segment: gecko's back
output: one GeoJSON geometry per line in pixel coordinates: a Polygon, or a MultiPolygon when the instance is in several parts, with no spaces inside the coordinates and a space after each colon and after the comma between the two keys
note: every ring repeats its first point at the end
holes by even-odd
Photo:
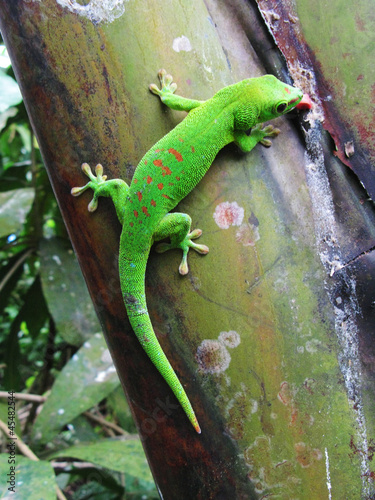
{"type": "Polygon", "coordinates": [[[184,120],[170,132],[157,142],[143,157],[137,167],[132,180],[128,194],[129,204],[124,215],[125,220],[124,231],[127,227],[130,241],[139,238],[139,233],[151,236],[158,222],[180,202],[197,184],[203,177],[220,149],[233,140],[233,115],[225,105],[219,113],[211,99],[199,108],[192,110],[184,120]]]}

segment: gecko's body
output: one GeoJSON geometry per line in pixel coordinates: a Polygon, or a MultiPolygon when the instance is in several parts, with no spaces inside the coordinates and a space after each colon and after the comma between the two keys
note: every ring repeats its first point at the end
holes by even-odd
{"type": "Polygon", "coordinates": [[[191,220],[187,214],[169,213],[199,182],[211,165],[218,152],[227,144],[234,141],[244,151],[250,151],[259,141],[268,146],[271,142],[265,137],[277,135],[278,131],[269,126],[262,130],[258,124],[284,114],[297,105],[302,98],[301,91],[285,84],[270,75],[246,80],[222,89],[212,98],[204,102],[187,99],[175,95],[176,85],[172,83],[172,78],[162,70],[159,74],[161,89],[152,84],[149,89],[159,96],[164,103],[173,109],[190,111],[186,118],[152,147],[142,159],[136,169],[130,186],[118,179],[106,181],[102,167],[98,164],[95,177],[86,163],[82,168],[91,181],[82,188],[73,188],[72,194],[79,195],[88,188],[94,189],[94,197],[89,206],[90,211],[96,210],[98,196],[109,196],[113,199],[118,217],[123,227],[120,243],[119,260],[120,281],[125,305],[133,330],[149,357],[170,386],[196,430],[201,431],[188,397],[160,346],[152,327],[147,308],[145,294],[145,272],[150,249],[153,243],[169,237],[172,243],[159,243],[157,251],[162,252],[172,248],[182,248],[183,258],[179,270],[182,275],[188,273],[187,254],[190,247],[205,255],[209,249],[192,241],[201,235],[200,229],[190,232],[191,220]]]}

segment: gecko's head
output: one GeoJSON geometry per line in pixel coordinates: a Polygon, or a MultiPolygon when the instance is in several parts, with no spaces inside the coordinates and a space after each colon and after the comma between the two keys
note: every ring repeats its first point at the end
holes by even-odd
{"type": "Polygon", "coordinates": [[[303,98],[303,94],[301,90],[291,86],[282,82],[272,75],[266,75],[256,79],[259,108],[259,122],[267,121],[278,117],[287,113],[297,106],[303,98]]]}
{"type": "Polygon", "coordinates": [[[234,106],[235,128],[239,130],[246,130],[253,127],[258,123],[262,123],[271,120],[287,113],[295,107],[296,107],[303,97],[302,91],[296,88],[282,82],[272,75],[266,75],[258,78],[252,78],[245,80],[234,86],[236,90],[234,106]]]}

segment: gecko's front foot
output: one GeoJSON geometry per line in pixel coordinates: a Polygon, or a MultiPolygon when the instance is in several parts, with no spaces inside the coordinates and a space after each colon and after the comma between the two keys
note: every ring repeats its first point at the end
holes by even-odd
{"type": "Polygon", "coordinates": [[[177,88],[177,84],[173,82],[173,77],[167,73],[165,69],[161,69],[158,73],[161,89],[155,84],[149,84],[149,90],[153,93],[159,96],[162,101],[165,96],[169,95],[174,94],[177,88]]]}
{"type": "Polygon", "coordinates": [[[157,245],[155,249],[157,253],[162,253],[168,250],[178,248],[183,251],[183,255],[181,263],[179,267],[179,273],[182,275],[186,275],[189,270],[187,260],[187,256],[190,249],[191,248],[203,255],[207,254],[209,252],[209,248],[205,245],[198,244],[191,240],[199,238],[202,234],[202,230],[196,229],[187,234],[185,238],[181,241],[177,241],[177,239],[172,237],[171,239],[171,243],[161,243],[157,245]]]}
{"type": "Polygon", "coordinates": [[[104,187],[107,177],[106,175],[103,175],[103,168],[101,164],[98,164],[95,168],[95,176],[92,172],[91,167],[86,163],[82,163],[82,170],[90,180],[87,184],[81,187],[73,187],[70,193],[74,196],[79,196],[88,189],[92,189],[94,192],[93,198],[88,206],[88,210],[91,212],[95,211],[98,205],[98,200],[99,196],[104,195],[101,192],[104,187]]]}
{"type": "Polygon", "coordinates": [[[280,134],[280,129],[276,128],[271,125],[265,126],[267,127],[262,128],[262,124],[258,124],[251,130],[250,135],[257,138],[257,142],[260,142],[263,146],[267,147],[271,147],[272,143],[268,138],[273,138],[280,134]]]}

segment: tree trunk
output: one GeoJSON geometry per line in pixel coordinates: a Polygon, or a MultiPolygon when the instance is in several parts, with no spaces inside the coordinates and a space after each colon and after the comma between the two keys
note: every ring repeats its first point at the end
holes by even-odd
{"type": "MultiPolygon", "coordinates": [[[[165,352],[186,389],[201,424],[202,434],[197,436],[168,388],[141,348],[128,323],[121,296],[117,268],[118,241],[121,229],[110,201],[101,199],[96,214],[87,213],[90,195],[74,200],[69,190],[86,182],[79,165],[102,163],[109,178],[130,179],[138,161],[153,144],[183,118],[184,114],[168,110],[146,89],[163,66],[175,77],[179,95],[204,100],[223,86],[270,71],[287,80],[287,72],[256,7],[238,0],[227,2],[193,0],[185,3],[169,1],[117,2],[87,3],[48,0],[42,1],[0,1],[1,27],[50,178],[122,383],[133,412],[161,497],[166,499],[345,498],[369,498],[373,494],[369,429],[374,429],[373,403],[361,394],[360,324],[355,268],[344,265],[364,246],[359,243],[374,237],[372,208],[361,204],[362,192],[333,153],[329,140],[311,113],[304,122],[306,146],[296,119],[283,118],[274,123],[283,131],[268,151],[259,146],[247,156],[231,145],[222,151],[201,183],[179,206],[203,232],[202,241],[211,248],[208,256],[190,255],[190,274],[182,279],[177,273],[181,253],[151,254],[147,271],[147,299],[152,322],[165,352]],[[349,221],[339,216],[337,204],[345,202],[350,212],[349,221]],[[348,225],[351,244],[345,242],[348,225]]],[[[312,82],[301,72],[291,72],[301,87],[312,82]]],[[[290,10],[288,20],[289,32],[297,29],[290,10]]],[[[278,12],[262,14],[273,25],[278,12]]],[[[315,111],[320,109],[318,98],[314,93],[315,111]]],[[[295,69],[299,59],[295,56],[290,67],[295,69]]]]}

